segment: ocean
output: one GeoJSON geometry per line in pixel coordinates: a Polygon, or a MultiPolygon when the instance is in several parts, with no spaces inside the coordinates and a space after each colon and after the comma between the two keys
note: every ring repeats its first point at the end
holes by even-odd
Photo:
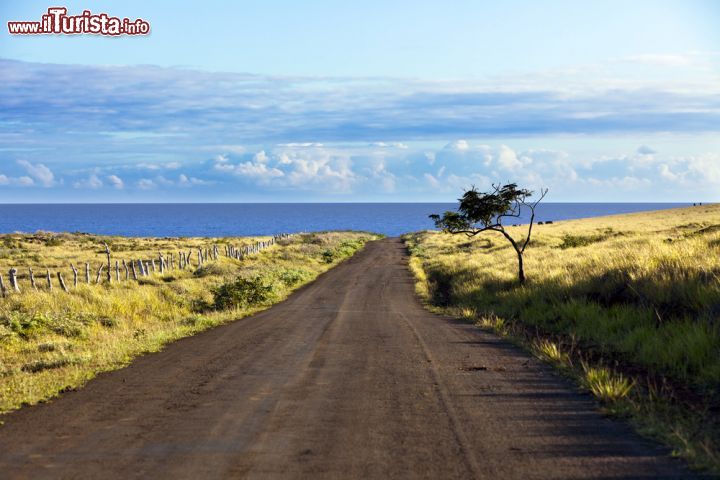
{"type": "MultiPolygon", "coordinates": [[[[304,203],[198,204],[0,204],[0,233],[45,231],[58,232],[84,232],[98,234],[149,237],[205,236],[210,237],[257,235],[332,230],[356,230],[369,231],[395,236],[408,232],[434,228],[428,215],[454,209],[457,203],[304,203]]],[[[545,203],[539,205],[536,217],[538,221],[553,221],[681,207],[689,205],[685,203],[545,203]]],[[[506,224],[528,222],[526,217],[506,224]]]]}

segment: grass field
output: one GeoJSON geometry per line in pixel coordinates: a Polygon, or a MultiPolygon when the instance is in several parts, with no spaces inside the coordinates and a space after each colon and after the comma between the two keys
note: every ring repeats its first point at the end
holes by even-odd
{"type": "MultiPolygon", "coordinates": [[[[609,411],[632,417],[640,429],[671,444],[677,453],[699,466],[719,469],[720,419],[720,205],[709,205],[662,211],[577,220],[536,226],[526,256],[527,285],[517,285],[517,259],[507,240],[490,231],[473,238],[436,232],[421,232],[405,236],[420,295],[436,310],[471,319],[480,326],[515,338],[543,358],[563,368],[603,402],[609,411]]],[[[516,239],[523,238],[525,227],[508,228],[516,239]]]]}
{"type": "Polygon", "coordinates": [[[253,313],[283,299],[296,288],[308,282],[352,254],[375,236],[363,233],[339,232],[293,235],[260,252],[239,261],[223,256],[224,244],[247,245],[270,237],[205,239],[195,238],[142,238],[107,237],[79,234],[16,234],[0,236],[0,270],[8,287],[8,270],[14,266],[24,277],[20,279],[21,293],[12,292],[0,301],[0,413],[47,399],[65,389],[78,387],[100,372],[120,368],[140,354],[158,350],[168,342],[253,313]],[[157,257],[159,252],[176,252],[219,245],[221,254],[217,261],[211,260],[199,268],[194,260],[192,268],[171,270],[128,281],[114,281],[95,284],[95,271],[105,260],[103,241],[109,243],[114,260],[157,257]],[[78,267],[89,261],[93,269],[91,284],[84,283],[84,271],[78,287],[73,289],[71,263],[78,267]],[[62,292],[54,274],[61,271],[71,292],[62,292]],[[37,290],[31,288],[27,273],[29,267],[33,268],[37,279],[37,290]],[[54,288],[49,292],[44,277],[47,268],[53,273],[54,288]]]}

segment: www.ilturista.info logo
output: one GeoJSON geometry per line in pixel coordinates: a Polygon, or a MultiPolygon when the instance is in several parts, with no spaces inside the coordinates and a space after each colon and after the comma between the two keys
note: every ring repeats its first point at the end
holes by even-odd
{"type": "Polygon", "coordinates": [[[40,21],[7,21],[9,34],[24,35],[55,34],[90,34],[116,36],[123,35],[147,35],[150,31],[150,23],[140,18],[133,20],[126,18],[112,17],[105,13],[95,14],[85,9],[81,15],[68,16],[66,7],[50,7],[42,17],[40,21]]]}

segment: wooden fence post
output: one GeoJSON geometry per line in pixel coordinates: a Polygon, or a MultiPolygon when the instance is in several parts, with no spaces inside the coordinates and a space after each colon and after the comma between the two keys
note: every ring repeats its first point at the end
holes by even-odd
{"type": "Polygon", "coordinates": [[[127,264],[125,260],[123,258],[122,262],[125,272],[125,280],[127,281],[129,278],[129,269],[127,264]]]}
{"type": "Polygon", "coordinates": [[[72,269],[73,273],[74,276],[73,281],[74,288],[77,288],[78,278],[78,271],[76,267],[71,263],[70,265],[72,269]]]}
{"type": "Polygon", "coordinates": [[[69,292],[69,291],[65,283],[62,274],[58,270],[57,275],[58,279],[60,284],[62,288],[65,292],[69,292]]]}
{"type": "Polygon", "coordinates": [[[107,258],[107,279],[108,283],[111,283],[112,276],[111,273],[111,258],[109,245],[105,242],[105,251],[107,258]]]}
{"type": "Polygon", "coordinates": [[[6,289],[1,273],[0,275],[0,291],[2,295],[2,297],[5,297],[6,295],[6,289]]]}
{"type": "Polygon", "coordinates": [[[37,288],[34,276],[33,269],[31,268],[29,268],[29,279],[31,283],[31,287],[36,290],[37,290],[37,288]]]}
{"type": "Polygon", "coordinates": [[[52,282],[51,275],[49,269],[47,269],[46,279],[47,283],[48,290],[51,291],[52,291],[52,282]]]}
{"type": "Polygon", "coordinates": [[[101,264],[99,268],[98,269],[95,281],[96,284],[99,284],[101,275],[104,268],[104,264],[101,264]]]}
{"type": "Polygon", "coordinates": [[[10,285],[15,292],[20,292],[20,290],[19,286],[17,282],[17,269],[13,267],[9,269],[9,274],[8,272],[10,285]]]}
{"type": "Polygon", "coordinates": [[[138,279],[134,260],[131,260],[130,264],[132,269],[132,272],[133,280],[137,281],[137,279],[138,279]]]}
{"type": "Polygon", "coordinates": [[[117,259],[115,262],[116,281],[119,282],[120,282],[120,275],[119,262],[117,259]]]}
{"type": "Polygon", "coordinates": [[[90,266],[89,262],[86,262],[85,265],[85,271],[86,283],[89,284],[90,284],[90,266]]]}

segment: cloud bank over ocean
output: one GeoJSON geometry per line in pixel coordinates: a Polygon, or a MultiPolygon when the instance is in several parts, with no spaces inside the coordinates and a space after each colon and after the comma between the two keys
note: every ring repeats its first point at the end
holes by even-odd
{"type": "Polygon", "coordinates": [[[720,127],[720,85],[717,74],[720,55],[708,52],[673,57],[655,56],[619,59],[573,71],[539,72],[477,80],[421,80],[402,78],[287,77],[214,72],[152,66],[79,66],[0,60],[0,195],[3,201],[81,200],[91,189],[94,201],[130,201],[162,197],[169,200],[274,201],[453,200],[464,187],[511,179],[534,187],[547,186],[559,194],[551,200],[602,201],[613,200],[660,201],[710,199],[720,186],[720,146],[716,136],[720,127]],[[633,75],[627,64],[653,70],[655,75],[633,75]],[[694,75],[673,75],[679,69],[694,75]]]}

